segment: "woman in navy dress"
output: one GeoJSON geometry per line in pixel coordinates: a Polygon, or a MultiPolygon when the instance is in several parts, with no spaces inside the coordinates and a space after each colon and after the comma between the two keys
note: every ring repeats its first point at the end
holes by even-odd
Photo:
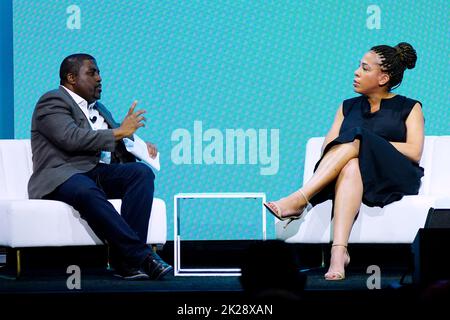
{"type": "Polygon", "coordinates": [[[265,203],[266,208],[280,220],[289,220],[298,219],[309,204],[315,205],[329,199],[333,200],[334,229],[329,270],[325,275],[325,280],[341,280],[345,278],[345,268],[350,262],[347,245],[352,226],[362,203],[371,206],[382,207],[400,199],[405,195],[417,194],[420,186],[420,180],[423,175],[423,169],[419,166],[424,140],[424,120],[420,102],[391,92],[395,88],[400,85],[405,70],[414,68],[417,59],[416,52],[410,44],[403,42],[394,47],[379,45],[371,48],[363,57],[354,73],[353,88],[360,96],[343,101],[336,113],[333,125],[326,136],[322,149],[322,155],[316,166],[312,178],[297,191],[277,201],[265,203]]]}

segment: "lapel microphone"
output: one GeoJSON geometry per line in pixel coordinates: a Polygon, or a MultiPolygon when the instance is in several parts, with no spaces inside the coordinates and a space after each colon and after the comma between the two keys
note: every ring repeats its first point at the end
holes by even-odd
{"type": "MultiPolygon", "coordinates": [[[[90,121],[93,123],[95,123],[97,119],[97,118],[96,116],[92,116],[91,118],[90,116],[90,121]]],[[[92,106],[92,109],[98,109],[96,103],[97,105],[96,101],[92,106]]]]}

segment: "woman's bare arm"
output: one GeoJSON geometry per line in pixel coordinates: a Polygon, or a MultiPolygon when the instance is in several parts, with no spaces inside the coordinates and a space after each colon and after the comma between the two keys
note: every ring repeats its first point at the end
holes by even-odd
{"type": "Polygon", "coordinates": [[[420,161],[423,149],[424,139],[424,119],[421,107],[419,103],[416,103],[409,115],[406,121],[407,138],[405,143],[397,142],[390,142],[397,150],[413,161],[418,163],[420,161]]]}

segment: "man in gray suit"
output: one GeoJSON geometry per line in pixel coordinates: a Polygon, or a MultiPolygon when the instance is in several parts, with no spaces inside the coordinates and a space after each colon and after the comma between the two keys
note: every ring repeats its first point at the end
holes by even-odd
{"type": "MultiPolygon", "coordinates": [[[[32,117],[31,140],[33,155],[33,173],[29,181],[28,188],[30,198],[41,198],[63,201],[74,207],[88,223],[95,233],[111,247],[111,259],[118,276],[129,279],[159,279],[171,271],[172,267],[167,264],[146,244],[148,227],[153,199],[155,177],[151,169],[144,164],[136,162],[134,156],[127,152],[122,139],[131,136],[136,130],[145,125],[144,110],[135,111],[137,101],[133,103],[121,125],[115,122],[110,112],[99,101],[102,89],[100,73],[95,58],[87,54],[74,54],[64,58],[60,68],[60,87],[43,95],[37,103],[32,117]],[[112,206],[108,198],[122,198],[121,216],[112,206]]],[[[154,157],[157,151],[153,144],[148,144],[149,154],[154,157]]]]}

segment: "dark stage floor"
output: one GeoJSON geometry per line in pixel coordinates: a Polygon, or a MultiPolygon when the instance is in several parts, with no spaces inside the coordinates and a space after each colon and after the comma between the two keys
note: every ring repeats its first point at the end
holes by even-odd
{"type": "MultiPolygon", "coordinates": [[[[425,289],[413,284],[409,248],[404,247],[357,246],[351,251],[352,263],[347,272],[346,279],[342,281],[325,281],[323,275],[327,269],[312,267],[320,262],[320,249],[318,256],[314,253],[318,248],[295,248],[303,256],[317,256],[310,260],[303,258],[302,271],[299,278],[307,280],[303,288],[281,290],[275,289],[256,294],[242,285],[240,277],[232,276],[199,277],[195,276],[177,276],[169,275],[161,281],[129,281],[116,278],[102,266],[83,265],[83,261],[79,261],[81,266],[81,289],[68,289],[67,282],[70,275],[65,273],[65,269],[60,267],[52,268],[58,262],[54,255],[50,264],[38,263],[32,253],[23,261],[29,264],[19,279],[12,277],[10,265],[0,268],[0,310],[12,307],[19,312],[42,311],[50,315],[55,306],[69,309],[76,313],[89,308],[93,308],[104,313],[109,311],[140,310],[133,307],[142,305],[149,308],[160,307],[166,319],[202,319],[207,318],[232,319],[243,318],[271,319],[283,315],[308,310],[330,314],[337,308],[364,309],[370,311],[371,315],[384,312],[403,314],[413,313],[428,305],[430,293],[425,289]],[[367,270],[368,265],[380,265],[379,289],[368,289],[373,283],[373,273],[367,270]],[[210,313],[206,318],[205,309],[199,307],[210,308],[210,313]]],[[[267,254],[256,262],[261,265],[261,272],[256,280],[261,282],[260,289],[279,280],[285,282],[283,262],[279,262],[280,269],[276,270],[277,262],[270,259],[277,254],[267,254]]],[[[160,254],[171,263],[171,251],[170,244],[160,254]]],[[[439,290],[431,291],[437,298],[434,303],[440,300],[439,290]]],[[[40,251],[39,255],[42,259],[49,253],[40,251]]],[[[216,247],[215,252],[223,257],[223,252],[218,252],[216,247]]],[[[97,251],[94,255],[99,256],[97,251]]]]}

